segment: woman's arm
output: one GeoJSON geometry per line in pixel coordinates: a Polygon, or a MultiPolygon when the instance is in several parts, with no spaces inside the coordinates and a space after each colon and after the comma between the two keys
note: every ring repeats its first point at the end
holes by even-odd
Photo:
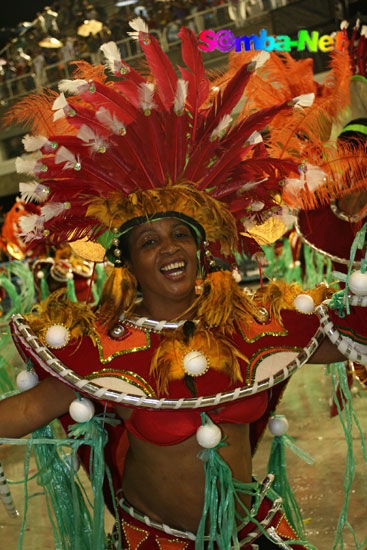
{"type": "Polygon", "coordinates": [[[75,398],[75,392],[69,387],[52,376],[50,376],[31,389],[6,399],[0,401],[0,437],[7,437],[11,438],[22,437],[47,424],[54,419],[68,412],[69,405],[75,398]]]}
{"type": "Polygon", "coordinates": [[[335,345],[326,337],[318,348],[308,361],[308,363],[315,364],[329,364],[337,362],[343,362],[347,360],[347,358],[339,352],[335,345]]]}

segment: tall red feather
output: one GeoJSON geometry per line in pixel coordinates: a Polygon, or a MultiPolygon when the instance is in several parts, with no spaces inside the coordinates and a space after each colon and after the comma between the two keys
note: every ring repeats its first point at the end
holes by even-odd
{"type": "Polygon", "coordinates": [[[177,83],[178,77],[167,55],[162,50],[158,42],[154,37],[141,32],[139,34],[139,42],[145,54],[150,68],[155,79],[162,103],[165,109],[168,110],[172,107],[177,89],[177,83]]]}

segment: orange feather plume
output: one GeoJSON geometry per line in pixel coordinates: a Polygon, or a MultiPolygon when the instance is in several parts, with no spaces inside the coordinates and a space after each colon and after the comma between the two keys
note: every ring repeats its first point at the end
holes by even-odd
{"type": "Polygon", "coordinates": [[[58,92],[48,89],[39,94],[30,94],[25,97],[19,102],[3,117],[2,126],[10,126],[13,124],[20,124],[26,127],[29,131],[35,135],[53,136],[66,134],[71,135],[75,135],[78,130],[72,127],[65,118],[61,118],[57,121],[53,121],[54,111],[52,111],[52,106],[55,100],[59,96],[58,92]]]}

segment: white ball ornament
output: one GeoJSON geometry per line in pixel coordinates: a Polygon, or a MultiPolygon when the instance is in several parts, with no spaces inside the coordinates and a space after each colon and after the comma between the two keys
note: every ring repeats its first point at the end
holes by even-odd
{"type": "Polygon", "coordinates": [[[348,284],[350,291],[354,294],[358,296],[362,296],[367,295],[367,273],[363,273],[359,270],[352,272],[349,278],[349,282],[348,284]]]}
{"type": "Polygon", "coordinates": [[[299,311],[306,314],[312,314],[315,308],[315,303],[312,297],[306,294],[298,294],[295,298],[293,302],[294,307],[299,311]]]}
{"type": "Polygon", "coordinates": [[[213,424],[206,424],[201,426],[197,429],[196,436],[198,442],[201,447],[206,448],[213,448],[217,446],[221,440],[222,436],[221,430],[217,425],[213,424]]]}
{"type": "Polygon", "coordinates": [[[62,325],[51,325],[47,330],[45,335],[45,339],[48,346],[52,348],[58,349],[64,347],[68,342],[70,338],[70,333],[68,329],[62,325]]]}
{"type": "Polygon", "coordinates": [[[17,375],[16,380],[16,384],[19,390],[21,391],[25,391],[30,389],[38,385],[39,381],[38,375],[33,370],[31,371],[24,370],[17,375]]]}
{"type": "Polygon", "coordinates": [[[288,430],[289,425],[287,419],[283,416],[275,416],[270,419],[268,424],[270,432],[275,436],[280,436],[285,434],[288,430]]]}
{"type": "Polygon", "coordinates": [[[183,368],[186,373],[194,377],[199,376],[205,373],[209,369],[209,364],[207,359],[204,354],[196,350],[192,350],[185,355],[183,359],[183,368]]]}
{"type": "Polygon", "coordinates": [[[72,418],[78,423],[87,422],[92,419],[95,413],[95,408],[93,402],[86,398],[79,398],[81,399],[76,399],[70,404],[69,409],[69,413],[72,418]]]}

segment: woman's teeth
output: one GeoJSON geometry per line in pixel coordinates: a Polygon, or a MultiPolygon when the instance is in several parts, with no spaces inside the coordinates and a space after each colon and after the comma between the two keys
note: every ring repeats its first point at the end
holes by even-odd
{"type": "Polygon", "coordinates": [[[179,262],[174,262],[162,267],[160,270],[163,274],[168,274],[171,276],[176,276],[182,274],[183,271],[185,267],[185,263],[183,261],[179,262]]]}

